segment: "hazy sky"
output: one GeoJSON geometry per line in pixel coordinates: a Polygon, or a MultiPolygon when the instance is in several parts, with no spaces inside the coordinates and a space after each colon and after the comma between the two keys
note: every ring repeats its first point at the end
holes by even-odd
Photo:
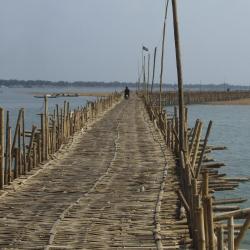
{"type": "MultiPolygon", "coordinates": [[[[56,81],[61,80],[74,81],[78,80],[91,81],[135,81],[137,77],[138,63],[141,59],[141,47],[142,43],[152,51],[154,46],[158,46],[160,52],[164,10],[164,0],[0,0],[0,79],[39,79],[56,81]]],[[[178,0],[184,77],[185,83],[221,83],[225,81],[232,83],[250,84],[250,0],[178,0]]],[[[164,78],[164,82],[176,82],[175,58],[171,9],[170,7],[167,30],[164,78]]],[[[155,80],[159,81],[159,72],[157,71],[155,80]]],[[[156,64],[159,66],[159,56],[156,64]]]]}

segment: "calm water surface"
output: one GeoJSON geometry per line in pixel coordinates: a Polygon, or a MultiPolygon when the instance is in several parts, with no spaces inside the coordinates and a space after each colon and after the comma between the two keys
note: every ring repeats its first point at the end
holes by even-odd
{"type": "MultiPolygon", "coordinates": [[[[112,92],[115,90],[119,91],[122,89],[106,88],[46,88],[8,88],[2,87],[0,95],[0,106],[10,111],[11,123],[13,129],[15,127],[19,109],[24,107],[25,111],[25,120],[27,128],[31,130],[32,124],[39,125],[40,123],[40,116],[36,115],[44,111],[44,98],[34,98],[32,93],[42,93],[46,92],[50,93],[57,92],[72,92],[76,93],[81,92],[112,92]]],[[[94,100],[95,97],[62,97],[58,98],[48,98],[49,108],[50,112],[54,109],[56,104],[62,107],[65,100],[70,101],[70,108],[76,108],[79,106],[84,106],[88,100],[94,100]]]]}

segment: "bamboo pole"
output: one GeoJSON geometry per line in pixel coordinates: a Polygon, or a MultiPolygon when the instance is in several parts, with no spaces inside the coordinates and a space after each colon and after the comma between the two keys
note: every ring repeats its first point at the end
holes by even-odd
{"type": "Polygon", "coordinates": [[[219,227],[217,231],[218,232],[217,235],[218,242],[217,246],[218,250],[223,250],[225,249],[224,244],[224,229],[222,225],[220,226],[219,227]]]}
{"type": "Polygon", "coordinates": [[[147,82],[146,95],[147,93],[146,97],[147,103],[149,100],[149,88],[150,74],[150,55],[148,52],[148,71],[147,82]]]}
{"type": "Polygon", "coordinates": [[[215,245],[214,232],[213,215],[212,199],[213,198],[209,197],[207,199],[208,203],[207,201],[207,208],[208,214],[207,212],[208,218],[207,216],[208,222],[208,229],[209,245],[209,249],[211,250],[215,250],[215,245]]]}
{"type": "Polygon", "coordinates": [[[193,132],[191,138],[189,149],[190,154],[189,158],[191,158],[194,148],[195,142],[197,135],[198,128],[200,123],[200,121],[201,120],[197,119],[195,125],[193,129],[193,132]]]}
{"type": "Polygon", "coordinates": [[[160,112],[162,112],[162,92],[163,76],[164,60],[165,41],[166,31],[166,23],[168,11],[169,0],[168,0],[166,4],[165,11],[164,22],[163,29],[162,46],[161,63],[160,80],[160,91],[159,102],[160,112]]]}
{"type": "Polygon", "coordinates": [[[4,109],[2,108],[0,108],[0,189],[3,189],[4,185],[4,167],[4,109]]]}
{"type": "Polygon", "coordinates": [[[153,67],[152,78],[151,91],[151,95],[152,95],[154,84],[155,73],[156,59],[157,51],[157,47],[155,47],[154,52],[154,56],[153,67]]]}
{"type": "Polygon", "coordinates": [[[209,182],[208,173],[206,170],[203,174],[202,190],[202,194],[203,198],[207,197],[209,194],[209,182]]]}
{"type": "Polygon", "coordinates": [[[9,185],[12,180],[12,146],[11,148],[12,138],[11,127],[8,127],[8,149],[7,153],[8,157],[8,179],[7,177],[8,181],[8,183],[9,185]]]}
{"type": "Polygon", "coordinates": [[[179,134],[180,146],[180,150],[185,151],[185,140],[184,142],[185,134],[185,124],[184,103],[184,98],[183,83],[182,68],[181,53],[180,46],[179,29],[178,20],[177,5],[176,0],[172,0],[173,17],[174,31],[175,42],[176,56],[177,75],[178,77],[178,89],[179,117],[179,134]]]}
{"type": "Polygon", "coordinates": [[[32,152],[33,150],[33,156],[32,154],[33,158],[33,167],[34,169],[37,165],[37,146],[35,142],[33,144],[33,148],[32,152]]]}
{"type": "Polygon", "coordinates": [[[15,147],[13,151],[14,159],[15,157],[14,168],[14,178],[15,180],[18,176],[18,167],[19,163],[18,154],[18,148],[15,147]]]}
{"type": "Polygon", "coordinates": [[[8,144],[9,140],[9,117],[10,113],[8,110],[6,113],[6,127],[5,131],[6,135],[5,140],[5,155],[4,172],[4,184],[8,184],[8,161],[9,163],[8,158],[10,157],[9,154],[9,142],[8,144]]]}
{"type": "Polygon", "coordinates": [[[36,133],[35,139],[37,143],[37,163],[40,164],[42,160],[41,153],[41,133],[36,133]]]}
{"type": "Polygon", "coordinates": [[[188,213],[190,213],[190,209],[188,204],[181,190],[177,190],[177,193],[180,200],[182,201],[183,205],[188,213]]]}
{"type": "Polygon", "coordinates": [[[42,157],[42,161],[45,161],[46,159],[46,155],[45,150],[46,152],[45,145],[45,121],[44,122],[45,115],[43,114],[40,115],[41,121],[41,143],[42,157]]]}
{"type": "Polygon", "coordinates": [[[212,121],[210,121],[208,126],[204,142],[201,154],[199,160],[196,173],[196,177],[197,179],[199,175],[201,170],[201,166],[203,159],[204,154],[207,146],[208,139],[211,129],[212,125],[212,121]]]}
{"type": "Polygon", "coordinates": [[[184,126],[184,136],[185,134],[184,139],[185,143],[186,157],[189,162],[189,136],[188,132],[189,134],[188,127],[188,108],[186,107],[184,107],[184,112],[185,110],[184,115],[185,113],[184,126]]]}
{"type": "Polygon", "coordinates": [[[228,250],[232,250],[236,249],[234,247],[234,219],[232,215],[228,221],[228,250]]]}
{"type": "Polygon", "coordinates": [[[32,131],[29,145],[27,157],[29,163],[28,166],[28,171],[32,170],[31,169],[31,159],[32,161],[31,156],[31,154],[33,147],[34,140],[36,128],[37,127],[33,125],[32,127],[32,131]]]}
{"type": "Polygon", "coordinates": [[[238,250],[240,247],[240,243],[242,239],[243,239],[249,228],[250,224],[250,216],[249,214],[240,231],[240,232],[234,242],[235,246],[235,249],[238,250]]]}
{"type": "Polygon", "coordinates": [[[59,123],[61,123],[60,130],[60,144],[59,148],[62,144],[64,135],[64,118],[63,109],[61,109],[60,112],[61,115],[60,116],[61,120],[60,118],[61,122],[59,123]]]}
{"type": "Polygon", "coordinates": [[[196,162],[199,149],[201,134],[203,125],[202,122],[199,122],[198,126],[197,133],[195,136],[194,145],[194,150],[191,157],[191,165],[192,169],[195,169],[195,166],[196,162]]]}
{"type": "Polygon", "coordinates": [[[13,151],[15,147],[18,134],[18,129],[19,131],[22,115],[23,109],[20,109],[19,112],[17,121],[16,125],[15,134],[14,132],[14,137],[12,145],[12,151],[13,151]]]}
{"type": "Polygon", "coordinates": [[[22,148],[23,154],[23,172],[25,175],[27,170],[26,167],[26,151],[25,136],[25,113],[23,108],[22,117],[22,146],[23,150],[22,148]]]}
{"type": "Polygon", "coordinates": [[[49,159],[48,158],[49,152],[49,126],[48,122],[49,124],[48,117],[48,97],[46,94],[44,97],[44,113],[45,133],[45,160],[49,159]]]}
{"type": "MultiPolygon", "coordinates": [[[[66,132],[66,137],[68,138],[70,135],[70,106],[68,101],[67,104],[67,108],[66,123],[66,129],[67,127],[66,132]]],[[[94,112],[94,106],[93,104],[92,115],[92,119],[94,115],[93,116],[94,112]]]]}
{"type": "MultiPolygon", "coordinates": [[[[143,57],[143,87],[144,93],[143,94],[145,98],[146,86],[145,88],[146,82],[146,71],[145,67],[146,69],[145,60],[145,54],[143,57]]],[[[104,108],[105,110],[105,107],[104,108]]]]}
{"type": "Polygon", "coordinates": [[[60,139],[60,121],[59,110],[59,106],[60,105],[56,104],[56,122],[57,120],[56,129],[56,137],[57,135],[56,139],[57,137],[56,143],[56,147],[57,151],[59,149],[60,139]]]}
{"type": "Polygon", "coordinates": [[[198,236],[198,249],[200,250],[204,250],[206,249],[205,236],[204,221],[203,208],[201,207],[196,209],[197,224],[198,236]]]}

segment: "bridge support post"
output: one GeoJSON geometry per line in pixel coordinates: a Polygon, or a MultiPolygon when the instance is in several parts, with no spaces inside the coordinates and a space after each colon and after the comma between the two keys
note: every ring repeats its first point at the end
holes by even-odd
{"type": "Polygon", "coordinates": [[[3,189],[4,183],[4,109],[2,108],[0,108],[0,189],[3,189]]]}
{"type": "Polygon", "coordinates": [[[173,15],[174,33],[175,39],[176,59],[177,68],[178,84],[178,94],[179,100],[178,98],[179,106],[179,130],[180,150],[186,151],[185,150],[185,141],[184,143],[185,133],[184,129],[185,125],[184,102],[183,83],[182,65],[181,56],[180,43],[179,32],[178,17],[176,0],[172,0],[173,15]]]}

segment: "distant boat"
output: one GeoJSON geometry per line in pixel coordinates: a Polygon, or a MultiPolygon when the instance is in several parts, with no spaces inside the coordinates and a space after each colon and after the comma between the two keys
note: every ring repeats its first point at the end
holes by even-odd
{"type": "Polygon", "coordinates": [[[45,94],[47,95],[36,95],[32,97],[37,98],[44,98],[46,96],[49,98],[56,98],[57,96],[49,94],[45,94]]]}
{"type": "MultiPolygon", "coordinates": [[[[51,94],[46,94],[47,97],[50,98],[65,97],[77,97],[81,96],[77,93],[55,93],[51,94]]],[[[34,95],[33,97],[38,98],[44,98],[45,95],[34,95]]]]}

